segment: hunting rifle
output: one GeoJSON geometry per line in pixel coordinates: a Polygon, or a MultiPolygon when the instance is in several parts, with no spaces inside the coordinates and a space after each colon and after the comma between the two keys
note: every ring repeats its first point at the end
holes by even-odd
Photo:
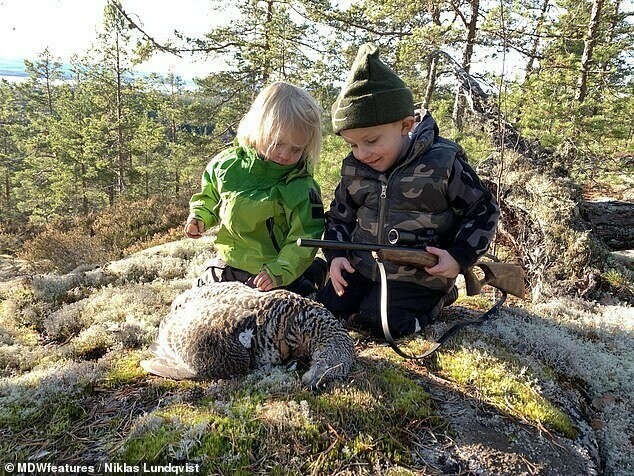
{"type": "Polygon", "coordinates": [[[423,354],[415,357],[404,352],[396,344],[389,330],[387,315],[387,277],[382,261],[389,261],[400,265],[414,267],[421,269],[437,265],[438,257],[421,249],[427,244],[425,238],[412,232],[396,229],[391,229],[388,234],[388,240],[391,244],[378,244],[345,242],[333,240],[297,239],[297,246],[316,247],[329,249],[372,252],[380,271],[381,277],[381,318],[383,331],[387,342],[398,355],[408,359],[421,359],[432,354],[450,337],[457,331],[467,325],[483,323],[500,308],[506,299],[507,293],[523,298],[525,297],[524,272],[519,265],[494,261],[479,261],[462,273],[465,279],[467,295],[471,296],[480,294],[482,287],[487,284],[501,290],[501,296],[491,308],[480,319],[456,324],[447,331],[423,354]],[[478,278],[473,270],[477,266],[483,273],[483,278],[478,278]]]}

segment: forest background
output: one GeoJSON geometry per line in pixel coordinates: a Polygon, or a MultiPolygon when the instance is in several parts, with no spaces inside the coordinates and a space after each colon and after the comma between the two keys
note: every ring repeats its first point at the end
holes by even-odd
{"type": "MultiPolygon", "coordinates": [[[[188,38],[177,32],[173,39],[160,45],[133,12],[127,12],[119,2],[109,2],[105,8],[103,28],[85,55],[73,57],[67,73],[48,47],[25,63],[29,79],[20,83],[0,82],[0,251],[36,259],[60,256],[54,266],[70,269],[78,264],[120,255],[123,249],[173,229],[186,213],[186,197],[197,188],[204,164],[231,141],[238,121],[262,86],[277,79],[292,82],[309,90],[324,108],[325,148],[317,174],[328,203],[346,147],[330,133],[329,110],[359,44],[370,40],[379,45],[387,62],[404,78],[416,97],[439,121],[442,134],[461,142],[475,166],[493,153],[490,140],[474,122],[449,73],[453,65],[432,54],[439,49],[452,55],[467,73],[475,56],[492,70],[473,73],[497,103],[502,114],[526,137],[538,139],[544,147],[572,149],[569,163],[563,164],[581,184],[590,185],[631,164],[633,134],[632,21],[621,0],[488,2],[470,1],[459,2],[357,2],[343,11],[325,1],[283,2],[275,1],[243,2],[230,9],[233,20],[201,37],[188,38]],[[178,75],[134,75],[133,66],[158,50],[224,61],[227,69],[195,80],[195,87],[189,89],[178,75]],[[138,225],[111,237],[121,216],[100,212],[108,207],[132,208],[138,225]],[[49,250],[53,242],[69,254],[49,250]],[[146,204],[129,202],[151,200],[146,204]]],[[[209,2],[222,16],[227,7],[220,2],[209,2]]]]}
{"type": "MultiPolygon", "coordinates": [[[[585,474],[634,475],[634,284],[631,254],[623,261],[613,250],[632,250],[634,40],[631,4],[621,0],[357,1],[342,9],[327,0],[250,0],[231,5],[211,0],[208,7],[231,20],[195,38],[178,32],[166,42],[144,27],[142,14],[126,8],[126,1],[108,0],[94,46],[63,67],[51,48],[24,63],[29,77],[20,83],[0,82],[0,461],[197,463],[212,474],[585,474]],[[330,108],[359,45],[369,40],[379,45],[384,59],[407,81],[417,100],[435,116],[443,136],[458,140],[485,182],[497,195],[503,210],[494,250],[502,259],[518,261],[527,273],[529,300],[512,300],[488,323],[461,331],[428,360],[404,363],[379,342],[353,332],[359,361],[349,381],[317,396],[301,388],[295,370],[279,368],[225,381],[177,382],[150,377],[139,366],[175,296],[190,286],[213,254],[211,237],[188,241],[181,236],[188,202],[209,159],[231,142],[238,122],[259,90],[270,81],[287,80],[305,88],[323,105],[324,148],[316,173],[328,206],[348,147],[330,129],[330,108]],[[136,75],[134,66],[158,51],[222,62],[228,68],[196,79],[192,88],[176,75],[136,75]],[[613,207],[598,208],[590,221],[590,199],[611,196],[613,207]]],[[[415,353],[459,319],[476,317],[491,306],[491,294],[469,298],[462,295],[425,334],[401,344],[415,353]]]]}

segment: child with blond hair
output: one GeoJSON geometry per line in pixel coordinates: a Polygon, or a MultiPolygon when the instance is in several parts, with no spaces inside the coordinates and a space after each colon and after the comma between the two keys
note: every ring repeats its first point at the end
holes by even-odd
{"type": "Polygon", "coordinates": [[[237,131],[236,144],[220,153],[210,161],[203,174],[201,191],[190,199],[190,213],[184,230],[187,237],[198,238],[212,226],[219,225],[214,244],[218,256],[216,261],[199,281],[200,286],[209,281],[240,281],[264,291],[282,287],[302,295],[312,295],[324,282],[326,271],[325,261],[318,259],[314,261],[316,250],[296,246],[297,238],[320,238],[324,230],[324,215],[320,189],[312,174],[321,150],[321,110],[314,100],[306,91],[285,82],[275,82],[261,91],[240,123],[237,131]]]}

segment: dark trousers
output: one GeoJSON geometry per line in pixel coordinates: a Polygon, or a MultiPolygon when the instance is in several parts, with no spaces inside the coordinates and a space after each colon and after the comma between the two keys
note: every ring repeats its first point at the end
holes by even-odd
{"type": "MultiPolygon", "coordinates": [[[[215,258],[214,263],[206,269],[202,276],[198,280],[198,287],[203,286],[207,283],[212,282],[222,282],[239,281],[251,287],[256,287],[253,283],[255,275],[243,270],[230,266],[218,258],[215,258]]],[[[323,286],[327,270],[327,265],[325,261],[317,257],[306,271],[297,279],[284,288],[290,291],[305,297],[309,296],[314,293],[323,286]]]]}
{"type": "MultiPolygon", "coordinates": [[[[337,296],[330,281],[326,285],[317,295],[316,300],[322,303],[334,314],[339,317],[348,317],[356,313],[358,315],[351,317],[352,325],[368,330],[378,337],[383,337],[380,310],[380,296],[381,284],[365,278],[358,272],[349,274],[344,271],[344,277],[348,283],[343,296],[337,296]]],[[[395,339],[399,337],[416,332],[417,321],[421,328],[428,324],[430,320],[427,312],[436,306],[440,299],[446,294],[442,291],[432,290],[410,282],[388,281],[388,320],[390,332],[395,339]]]]}

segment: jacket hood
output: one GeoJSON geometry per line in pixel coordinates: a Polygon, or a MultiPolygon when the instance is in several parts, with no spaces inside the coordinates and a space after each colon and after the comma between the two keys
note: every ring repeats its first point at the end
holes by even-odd
{"type": "Polygon", "coordinates": [[[431,147],[434,142],[439,135],[439,128],[433,118],[427,111],[421,120],[422,121],[416,123],[414,128],[410,133],[410,137],[411,143],[405,156],[409,159],[405,160],[407,161],[411,160],[431,147]]]}

